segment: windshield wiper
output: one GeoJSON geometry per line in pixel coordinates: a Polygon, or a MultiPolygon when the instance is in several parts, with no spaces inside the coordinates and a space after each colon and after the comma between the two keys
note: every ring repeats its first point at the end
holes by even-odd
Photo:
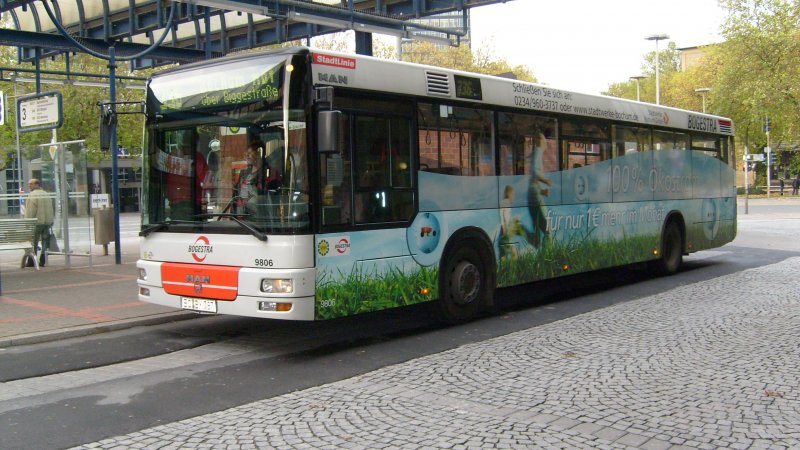
{"type": "Polygon", "coordinates": [[[195,221],[181,220],[168,220],[163,222],[152,225],[140,231],[139,236],[145,237],[151,233],[162,229],[171,225],[186,224],[192,224],[196,225],[198,224],[202,224],[202,222],[195,221]]]}
{"type": "Polygon", "coordinates": [[[267,234],[260,231],[251,225],[239,219],[239,217],[246,216],[250,214],[217,213],[205,213],[196,215],[195,217],[200,218],[210,218],[214,217],[221,218],[230,218],[242,227],[249,231],[252,235],[256,237],[260,240],[266,242],[268,238],[267,234]]]}

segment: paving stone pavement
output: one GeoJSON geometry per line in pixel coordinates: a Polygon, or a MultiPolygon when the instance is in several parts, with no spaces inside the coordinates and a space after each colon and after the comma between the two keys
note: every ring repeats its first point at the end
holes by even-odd
{"type": "Polygon", "coordinates": [[[791,258],[780,263],[675,288],[670,291],[388,367],[353,378],[89,444],[76,448],[176,448],[419,449],[517,448],[762,449],[800,448],[800,283],[800,258],[791,258]]]}

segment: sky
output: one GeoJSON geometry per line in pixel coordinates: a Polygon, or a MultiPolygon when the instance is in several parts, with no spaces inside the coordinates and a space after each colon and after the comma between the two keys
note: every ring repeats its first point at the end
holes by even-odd
{"type": "MultiPolygon", "coordinates": [[[[702,45],[722,41],[719,31],[727,14],[714,0],[513,0],[503,3],[478,7],[471,10],[473,49],[488,44],[496,56],[505,58],[513,65],[521,64],[530,68],[539,81],[557,88],[599,95],[610,83],[626,81],[632,76],[641,74],[645,54],[655,50],[655,41],[644,40],[647,35],[668,34],[678,48],[702,45]]],[[[659,49],[664,49],[668,41],[658,41],[659,49]]]]}

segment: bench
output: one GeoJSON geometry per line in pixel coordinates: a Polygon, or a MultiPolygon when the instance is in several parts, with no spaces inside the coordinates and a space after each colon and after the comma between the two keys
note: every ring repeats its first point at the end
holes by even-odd
{"type": "Polygon", "coordinates": [[[30,219],[0,219],[0,251],[7,250],[24,250],[24,255],[30,255],[33,259],[36,270],[39,270],[39,264],[32,243],[38,219],[32,218],[30,219]]]}

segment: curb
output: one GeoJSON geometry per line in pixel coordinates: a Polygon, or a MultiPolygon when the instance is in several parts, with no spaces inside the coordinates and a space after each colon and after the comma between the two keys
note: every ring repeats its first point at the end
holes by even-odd
{"type": "Polygon", "coordinates": [[[0,349],[18,346],[36,344],[71,338],[80,337],[132,328],[138,326],[146,326],[186,320],[203,317],[203,315],[192,312],[170,312],[141,317],[88,325],[25,334],[0,338],[0,349]]]}

